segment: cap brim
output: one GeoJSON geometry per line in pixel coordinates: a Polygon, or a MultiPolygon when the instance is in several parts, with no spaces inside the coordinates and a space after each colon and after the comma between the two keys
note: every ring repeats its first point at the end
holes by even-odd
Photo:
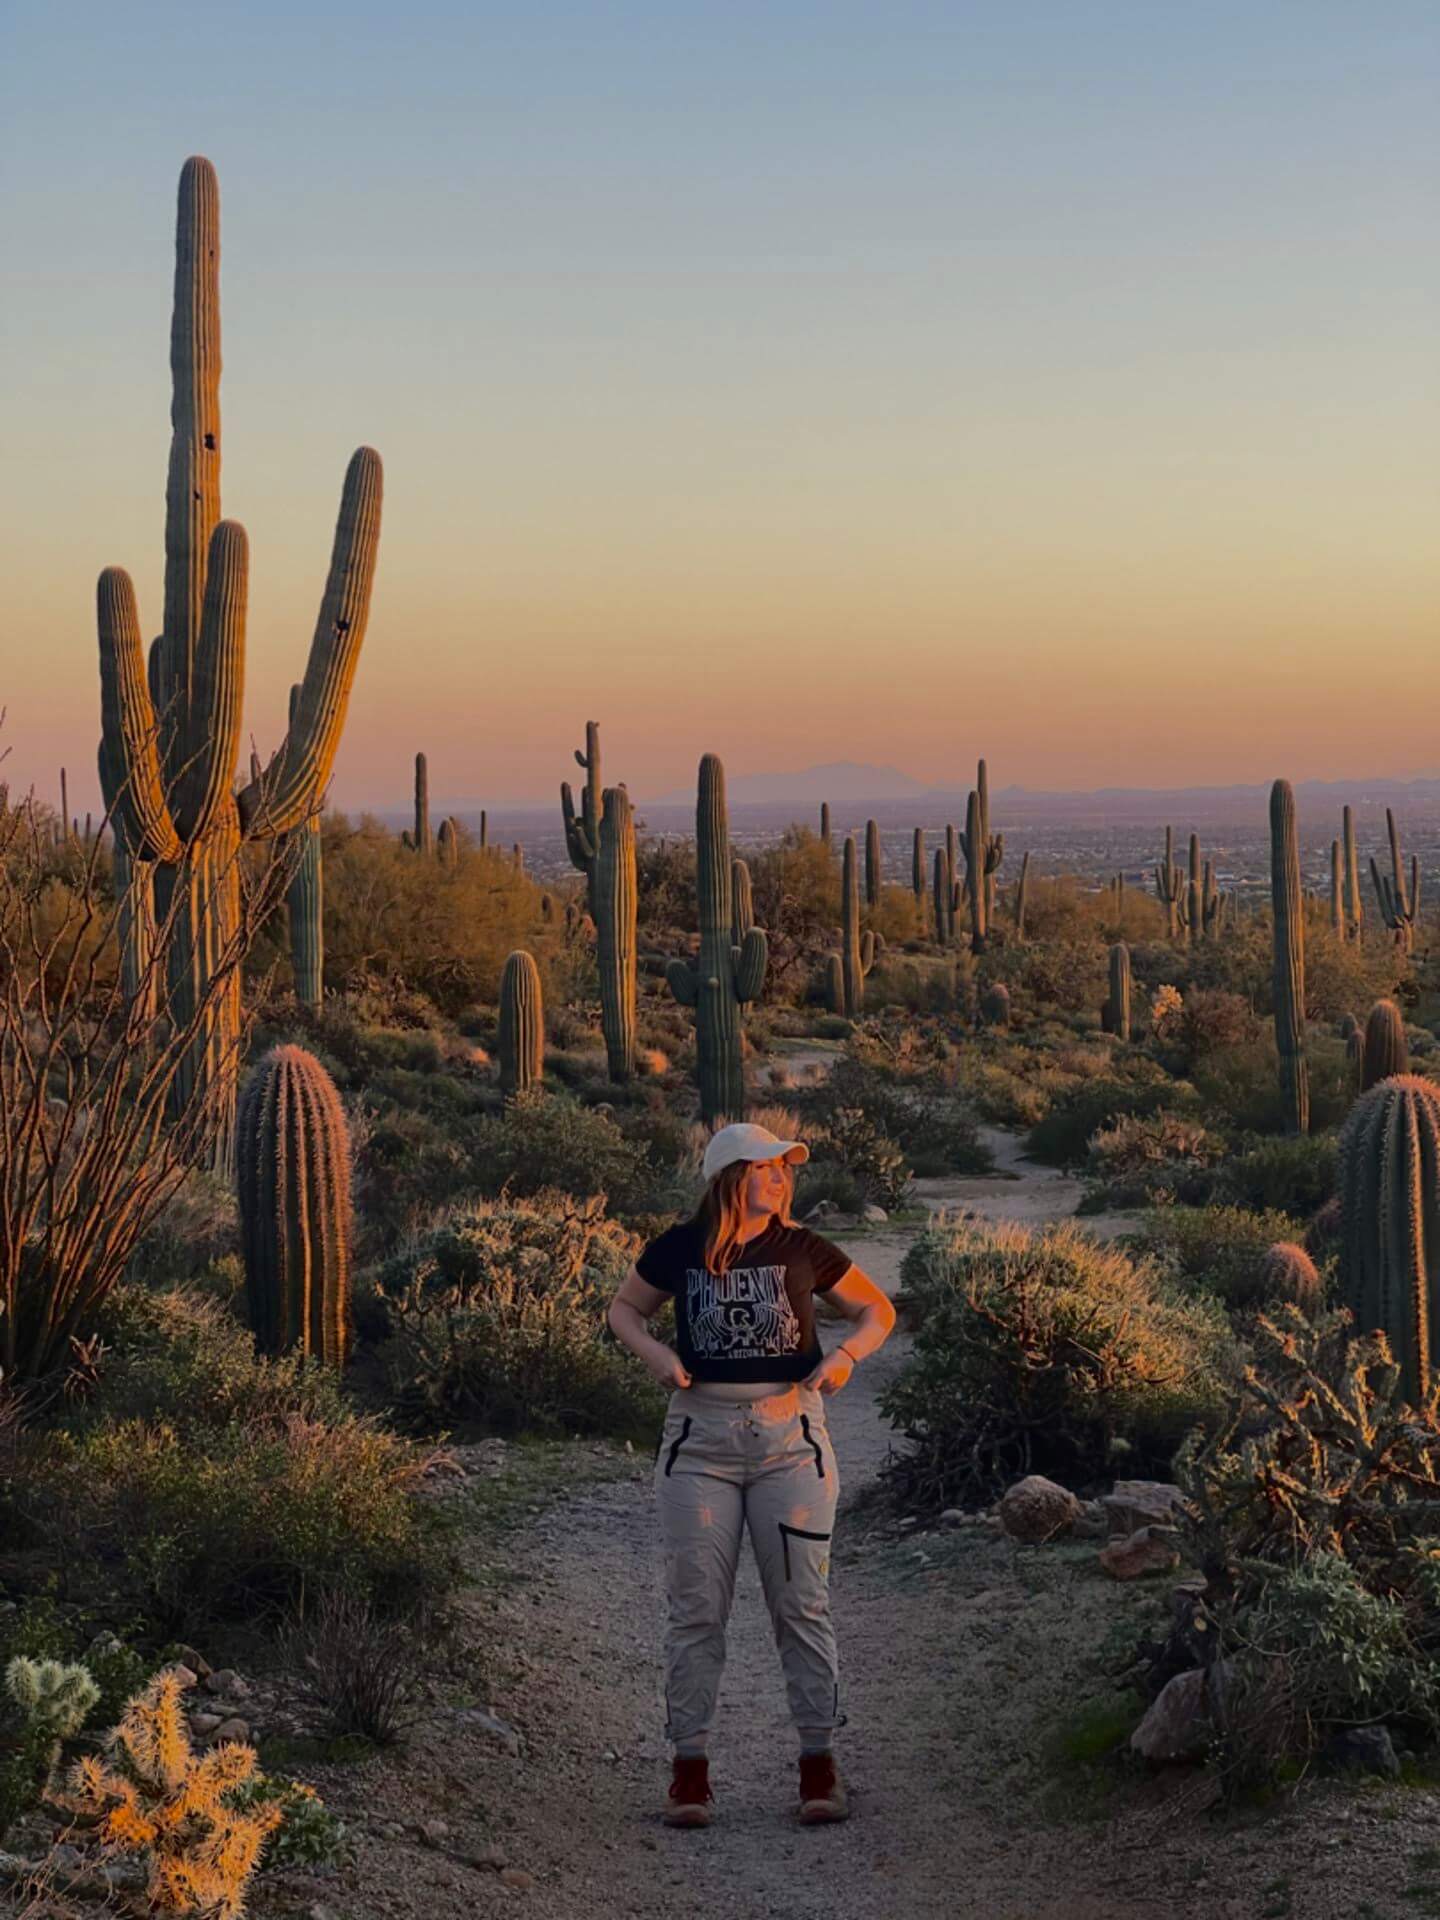
{"type": "Polygon", "coordinates": [[[799,1165],[808,1161],[810,1154],[808,1146],[801,1142],[778,1142],[767,1151],[751,1155],[746,1157],[758,1160],[784,1159],[789,1164],[799,1165]]]}

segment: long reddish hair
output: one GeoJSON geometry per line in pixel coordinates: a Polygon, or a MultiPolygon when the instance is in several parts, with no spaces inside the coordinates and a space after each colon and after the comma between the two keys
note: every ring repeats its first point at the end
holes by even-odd
{"type": "MultiPolygon", "coordinates": [[[[742,1244],[740,1231],[745,1215],[743,1191],[754,1161],[732,1162],[713,1176],[705,1189],[692,1220],[703,1232],[704,1256],[707,1269],[718,1276],[728,1272],[742,1244]]],[[[794,1166],[788,1161],[780,1161],[785,1178],[785,1189],[775,1215],[784,1225],[793,1225],[791,1210],[794,1192],[794,1166]]]]}

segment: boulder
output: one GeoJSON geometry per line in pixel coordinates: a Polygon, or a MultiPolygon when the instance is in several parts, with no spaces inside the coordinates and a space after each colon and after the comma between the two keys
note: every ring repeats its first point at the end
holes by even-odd
{"type": "Polygon", "coordinates": [[[874,1203],[864,1205],[859,1216],[862,1222],[869,1224],[887,1224],[889,1216],[885,1209],[874,1203]]]}
{"type": "Polygon", "coordinates": [[[1012,1539],[1027,1543],[1040,1543],[1069,1532],[1082,1510],[1080,1501],[1065,1488],[1041,1475],[1030,1475],[1010,1487],[999,1502],[998,1513],[1004,1530],[1012,1539]]]}
{"type": "Polygon", "coordinates": [[[1131,1736],[1130,1747],[1150,1763],[1158,1765],[1199,1759],[1215,1733],[1211,1707],[1224,1676],[1213,1669],[1194,1669],[1173,1677],[1152,1703],[1131,1736]]]}
{"type": "Polygon", "coordinates": [[[1170,1483],[1140,1480],[1118,1480],[1110,1494],[1103,1496],[1100,1504],[1107,1514],[1111,1535],[1128,1535],[1147,1525],[1172,1525],[1183,1510],[1183,1497],[1178,1487],[1170,1483]]]}
{"type": "Polygon", "coordinates": [[[1388,1729],[1382,1723],[1363,1726],[1341,1729],[1332,1736],[1325,1749],[1326,1757],[1335,1766],[1349,1770],[1396,1779],[1401,1771],[1401,1764],[1388,1729]]]}
{"type": "Polygon", "coordinates": [[[1178,1535],[1173,1527],[1148,1525],[1140,1527],[1123,1540],[1113,1540],[1099,1551],[1101,1567],[1116,1580],[1130,1580],[1158,1573],[1171,1571],[1179,1565],[1178,1535]]]}

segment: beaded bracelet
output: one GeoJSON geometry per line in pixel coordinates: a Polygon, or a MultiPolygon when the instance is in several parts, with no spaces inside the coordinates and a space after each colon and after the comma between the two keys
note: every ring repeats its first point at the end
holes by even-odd
{"type": "Polygon", "coordinates": [[[843,1341],[837,1345],[837,1351],[845,1352],[847,1356],[851,1360],[852,1368],[858,1365],[858,1360],[843,1341]]]}

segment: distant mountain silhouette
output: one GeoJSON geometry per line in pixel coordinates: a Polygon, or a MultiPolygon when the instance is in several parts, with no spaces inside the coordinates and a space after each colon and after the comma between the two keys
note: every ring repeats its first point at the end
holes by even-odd
{"type": "MultiPolygon", "coordinates": [[[[926,791],[924,783],[892,767],[844,761],[811,767],[800,771],[727,776],[727,800],[732,806],[818,806],[824,800],[849,806],[866,801],[896,800],[922,796],[926,791]]],[[[694,788],[673,791],[650,802],[655,806],[694,805],[694,788]]]]}

